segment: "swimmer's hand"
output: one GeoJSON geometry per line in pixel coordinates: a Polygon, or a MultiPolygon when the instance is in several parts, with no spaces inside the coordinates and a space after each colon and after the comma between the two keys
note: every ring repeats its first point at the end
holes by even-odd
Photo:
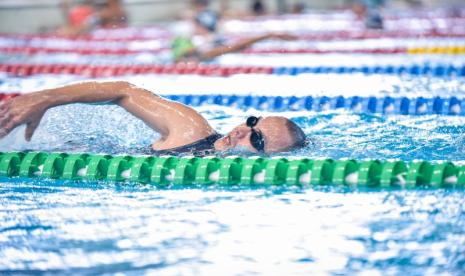
{"type": "Polygon", "coordinates": [[[32,93],[19,96],[11,99],[5,102],[0,103],[0,138],[4,137],[8,134],[15,128],[26,123],[25,140],[30,141],[44,114],[47,109],[47,105],[45,99],[40,94],[32,93]]]}

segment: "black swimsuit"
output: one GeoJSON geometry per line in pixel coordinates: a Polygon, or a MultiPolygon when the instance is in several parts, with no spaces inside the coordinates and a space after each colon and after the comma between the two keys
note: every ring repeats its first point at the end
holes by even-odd
{"type": "Polygon", "coordinates": [[[202,156],[206,155],[211,154],[215,151],[214,146],[215,141],[221,138],[223,135],[216,133],[207,137],[192,143],[182,146],[170,149],[162,150],[155,150],[151,148],[149,154],[154,155],[172,155],[191,154],[197,156],[202,156]]]}

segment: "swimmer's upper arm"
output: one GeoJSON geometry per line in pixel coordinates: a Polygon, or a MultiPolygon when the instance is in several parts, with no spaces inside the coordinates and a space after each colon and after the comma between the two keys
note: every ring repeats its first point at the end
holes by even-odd
{"type": "Polygon", "coordinates": [[[208,51],[201,53],[201,59],[203,60],[207,60],[212,59],[225,54],[241,51],[259,41],[266,39],[270,37],[270,35],[266,34],[268,35],[261,35],[256,37],[244,39],[235,43],[227,45],[222,45],[214,48],[208,51]]]}
{"type": "Polygon", "coordinates": [[[185,139],[195,139],[199,135],[203,137],[213,132],[212,128],[202,116],[192,108],[178,102],[165,99],[147,90],[129,84],[123,91],[123,96],[116,103],[135,116],[141,119],[149,126],[166,138],[169,134],[185,136],[184,134],[188,132],[190,136],[185,139]]]}
{"type": "Polygon", "coordinates": [[[170,107],[170,104],[165,100],[159,96],[149,91],[127,83],[122,90],[123,96],[115,101],[115,103],[143,121],[149,126],[164,136],[168,135],[170,119],[168,115],[170,107]]]}
{"type": "Polygon", "coordinates": [[[167,100],[145,89],[136,86],[126,81],[115,81],[111,82],[86,82],[67,86],[55,89],[49,92],[53,102],[50,106],[60,105],[79,102],[84,103],[113,103],[122,107],[133,115],[142,120],[150,127],[157,131],[164,137],[168,136],[171,130],[182,128],[188,131],[194,128],[210,128],[205,119],[192,108],[177,102],[167,100]]]}
{"type": "Polygon", "coordinates": [[[163,110],[163,99],[157,95],[144,89],[140,88],[125,81],[113,81],[111,82],[86,82],[74,84],[50,90],[44,93],[50,100],[48,107],[56,106],[73,103],[107,104],[111,103],[119,105],[135,116],[139,118],[152,128],[159,132],[162,136],[168,134],[167,124],[170,121],[159,111],[163,110]]]}
{"type": "Polygon", "coordinates": [[[4,108],[0,110],[0,137],[4,136],[17,126],[23,124],[28,124],[29,133],[27,137],[31,137],[40,120],[47,109],[57,106],[75,103],[106,103],[110,102],[119,105],[135,116],[142,120],[149,126],[158,132],[164,137],[167,137],[170,133],[176,135],[180,133],[190,133],[191,135],[185,139],[193,139],[197,138],[193,133],[201,136],[211,132],[211,128],[203,117],[191,108],[180,103],[167,100],[144,89],[134,86],[127,82],[122,81],[118,82],[89,82],[79,83],[57,88],[30,93],[15,98],[9,101],[8,109],[4,108]]]}

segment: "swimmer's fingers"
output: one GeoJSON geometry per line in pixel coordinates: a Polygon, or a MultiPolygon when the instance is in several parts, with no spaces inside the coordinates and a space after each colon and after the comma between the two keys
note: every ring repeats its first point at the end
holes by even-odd
{"type": "Polygon", "coordinates": [[[0,139],[4,137],[10,133],[15,127],[19,125],[16,119],[8,117],[7,119],[2,121],[1,123],[0,130],[0,139]]]}
{"type": "Polygon", "coordinates": [[[2,126],[2,122],[4,125],[4,120],[5,122],[10,115],[10,113],[8,112],[1,112],[0,110],[0,127],[2,126]]]}
{"type": "Polygon", "coordinates": [[[9,112],[2,112],[0,115],[0,129],[4,127],[10,119],[10,117],[11,117],[9,112]]]}
{"type": "Polygon", "coordinates": [[[10,106],[9,101],[0,101],[0,117],[5,113],[8,111],[10,106]]]}
{"type": "Polygon", "coordinates": [[[10,105],[9,101],[3,105],[0,109],[0,128],[3,128],[9,122],[10,122],[15,112],[10,109],[10,105]]]}
{"type": "Polygon", "coordinates": [[[25,139],[28,141],[30,141],[41,120],[42,116],[40,116],[40,117],[28,123],[26,127],[25,134],[25,139]]]}

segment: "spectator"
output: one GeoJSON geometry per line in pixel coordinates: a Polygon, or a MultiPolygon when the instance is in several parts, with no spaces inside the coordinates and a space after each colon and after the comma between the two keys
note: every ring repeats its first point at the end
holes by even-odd
{"type": "Polygon", "coordinates": [[[57,34],[73,36],[84,34],[98,27],[118,27],[125,26],[127,22],[127,18],[126,13],[119,0],[114,0],[94,1],[88,0],[80,1],[74,4],[71,4],[70,0],[64,0],[62,3],[62,8],[65,15],[67,24],[64,26],[58,29],[57,34]]]}
{"type": "Polygon", "coordinates": [[[266,14],[266,8],[262,1],[263,0],[253,0],[251,7],[251,11],[253,15],[258,16],[266,14]]]}
{"type": "Polygon", "coordinates": [[[297,2],[292,5],[291,12],[294,14],[303,14],[305,11],[305,5],[304,3],[299,1],[300,2],[297,2]]]}
{"type": "Polygon", "coordinates": [[[123,7],[120,0],[105,0],[102,4],[98,5],[100,9],[98,10],[99,22],[101,27],[123,27],[127,25],[127,16],[126,12],[123,7]]]}
{"type": "Polygon", "coordinates": [[[371,29],[383,29],[383,19],[381,15],[381,7],[385,4],[385,0],[356,0],[352,2],[352,9],[359,19],[363,19],[365,22],[365,27],[371,29]]]}

